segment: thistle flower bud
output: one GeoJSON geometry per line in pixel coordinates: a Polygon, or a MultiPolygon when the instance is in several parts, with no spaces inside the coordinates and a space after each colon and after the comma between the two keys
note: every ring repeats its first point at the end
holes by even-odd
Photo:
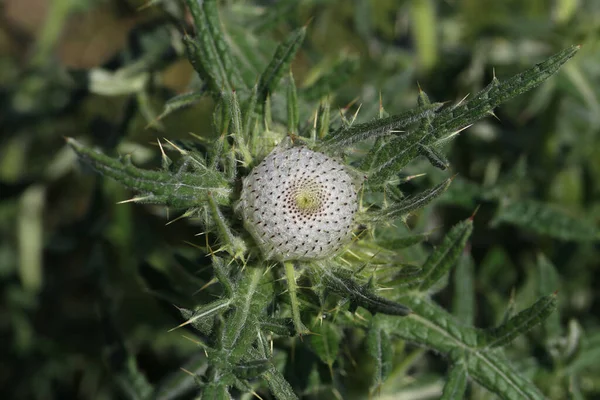
{"type": "Polygon", "coordinates": [[[351,235],[354,216],[357,210],[357,192],[352,178],[343,165],[321,153],[315,152],[303,147],[296,147],[282,151],[276,150],[268,156],[256,167],[244,181],[240,205],[245,227],[251,233],[267,259],[286,260],[307,260],[318,259],[332,255],[339,250],[351,235]]]}

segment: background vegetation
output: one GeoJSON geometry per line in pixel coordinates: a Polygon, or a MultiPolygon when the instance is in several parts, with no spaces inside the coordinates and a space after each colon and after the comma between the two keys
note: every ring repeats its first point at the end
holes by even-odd
{"type": "MultiPolygon", "coordinates": [[[[176,220],[160,207],[116,203],[132,195],[113,181],[101,179],[78,165],[74,152],[65,145],[64,136],[75,137],[113,154],[131,153],[135,163],[150,168],[161,165],[155,138],[188,138],[189,131],[201,136],[212,135],[213,100],[207,96],[174,113],[164,104],[173,96],[203,87],[186,58],[181,42],[181,29],[192,32],[191,20],[174,1],[153,1],[151,8],[136,0],[5,0],[1,6],[0,45],[0,291],[0,387],[5,398],[92,399],[127,398],[132,375],[158,388],[158,398],[193,397],[193,379],[178,369],[203,370],[203,352],[179,332],[166,332],[182,320],[173,304],[190,307],[207,299],[199,290],[212,279],[207,262],[194,248],[203,241],[193,220],[176,220]]],[[[454,102],[484,87],[495,75],[502,80],[571,45],[582,44],[579,54],[539,88],[502,106],[495,115],[466,130],[446,148],[452,171],[458,174],[448,191],[436,202],[408,220],[415,232],[430,232],[429,241],[403,253],[406,264],[419,264],[452,226],[470,216],[479,205],[474,233],[449,286],[435,297],[447,309],[457,309],[455,293],[474,292],[476,308],[466,312],[478,327],[494,326],[551,290],[558,290],[559,309],[541,326],[515,340],[506,350],[507,356],[552,399],[600,397],[600,316],[598,222],[600,215],[600,42],[600,3],[594,0],[516,1],[469,0],[357,1],[316,0],[301,2],[220,2],[221,18],[231,41],[251,51],[258,64],[269,60],[278,42],[311,19],[305,41],[292,66],[300,95],[317,100],[328,92],[333,106],[349,117],[360,107],[358,121],[368,121],[379,113],[380,100],[391,115],[415,106],[419,84],[433,100],[454,102]]],[[[409,343],[397,342],[390,377],[376,390],[383,398],[439,398],[448,371],[443,359],[409,343]]],[[[375,368],[367,352],[357,345],[365,338],[349,334],[340,347],[332,379],[292,383],[313,399],[368,394],[375,368]]],[[[427,174],[404,185],[407,192],[428,189],[446,176],[423,160],[412,163],[403,174],[427,174]]],[[[290,378],[325,369],[309,351],[298,351],[296,362],[285,373],[290,378]]],[[[468,389],[469,398],[494,398],[474,383],[468,389]]]]}

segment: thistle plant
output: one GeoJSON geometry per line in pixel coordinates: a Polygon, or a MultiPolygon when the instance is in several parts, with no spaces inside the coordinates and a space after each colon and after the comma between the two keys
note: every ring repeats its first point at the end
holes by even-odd
{"type": "Polygon", "coordinates": [[[114,158],[87,147],[75,139],[66,139],[84,163],[136,192],[131,202],[162,205],[200,222],[205,243],[196,245],[211,261],[215,284],[208,289],[217,299],[191,308],[180,308],[182,322],[177,328],[194,327],[199,350],[205,352],[209,365],[202,375],[194,374],[199,399],[231,398],[240,393],[270,394],[276,399],[295,399],[302,395],[284,376],[283,367],[290,368],[289,346],[307,346],[330,371],[334,395],[344,391],[335,385],[339,346],[349,329],[361,331],[374,368],[371,389],[375,394],[391,373],[395,343],[402,339],[444,355],[450,367],[442,398],[462,398],[470,379],[504,399],[542,399],[545,395],[503,356],[503,347],[547,318],[556,307],[556,293],[551,291],[524,310],[506,318],[498,327],[478,328],[461,322],[460,310],[473,309],[473,299],[457,291],[458,315],[453,315],[433,301],[432,295],[444,287],[447,274],[461,259],[472,232],[475,215],[453,226],[420,267],[402,263],[402,251],[425,240],[426,234],[405,235],[400,227],[410,215],[443,194],[452,183],[453,175],[426,191],[409,196],[404,193],[400,174],[411,161],[422,156],[441,171],[450,168],[443,146],[479,119],[492,115],[498,105],[543,83],[577,52],[578,46],[570,47],[508,80],[494,78],[484,90],[456,104],[435,103],[420,89],[416,108],[385,118],[382,105],[380,118],[364,123],[332,112],[326,96],[336,77],[327,76],[308,89],[297,90],[289,67],[303,41],[308,26],[297,29],[277,47],[270,62],[257,74],[238,58],[222,29],[215,0],[186,0],[195,28],[194,36],[182,35],[187,55],[203,84],[203,90],[173,98],[166,106],[162,118],[206,95],[214,99],[214,127],[189,127],[201,133],[214,128],[215,140],[202,139],[202,146],[190,141],[158,140],[162,157],[160,171],[135,167],[128,156],[114,158]]]}

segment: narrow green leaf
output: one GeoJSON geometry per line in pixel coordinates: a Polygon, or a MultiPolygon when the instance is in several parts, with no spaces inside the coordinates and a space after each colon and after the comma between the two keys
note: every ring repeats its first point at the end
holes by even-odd
{"type": "Polygon", "coordinates": [[[256,359],[258,360],[247,361],[238,363],[234,368],[233,371],[236,376],[241,379],[250,379],[258,377],[266,371],[271,367],[270,361],[267,359],[256,359]]]}
{"type": "Polygon", "coordinates": [[[556,308],[556,295],[552,294],[541,298],[530,307],[522,311],[498,327],[484,331],[485,334],[481,346],[490,347],[497,347],[505,345],[511,342],[515,337],[528,331],[546,319],[556,308]]]}
{"type": "Polygon", "coordinates": [[[426,157],[433,166],[442,170],[444,170],[448,168],[450,164],[444,154],[443,154],[433,146],[427,146],[419,143],[418,147],[421,154],[426,157]]]}
{"type": "Polygon", "coordinates": [[[419,87],[418,95],[417,99],[417,103],[419,107],[420,107],[432,104],[431,103],[431,102],[428,95],[421,89],[420,84],[419,87]]]}
{"type": "Polygon", "coordinates": [[[386,281],[386,285],[391,287],[395,287],[410,286],[421,279],[423,272],[422,268],[416,266],[408,265],[398,265],[402,267],[400,271],[395,273],[390,281],[386,281]]]}
{"type": "Polygon", "coordinates": [[[231,136],[235,144],[235,151],[246,166],[252,164],[253,157],[248,147],[248,138],[244,133],[242,117],[242,113],[237,93],[234,89],[231,93],[222,92],[223,100],[228,103],[227,111],[229,112],[231,120],[231,136]]]}
{"type": "Polygon", "coordinates": [[[466,367],[463,363],[455,363],[451,366],[446,383],[440,400],[446,400],[463,399],[466,390],[467,382],[467,372],[466,367]]]}
{"type": "Polygon", "coordinates": [[[290,69],[287,92],[287,107],[288,129],[288,133],[297,133],[299,121],[299,117],[297,93],[294,78],[292,73],[290,69]]]}
{"type": "Polygon", "coordinates": [[[195,44],[190,44],[188,39],[186,45],[195,62],[192,63],[202,79],[206,80],[212,93],[216,96],[222,90],[231,91],[238,87],[242,87],[243,82],[233,62],[230,50],[222,32],[218,13],[216,0],[186,0],[186,4],[190,10],[196,30],[195,44]]]}
{"type": "Polygon", "coordinates": [[[444,238],[440,245],[428,258],[423,266],[422,281],[419,286],[419,290],[424,291],[432,287],[443,275],[449,271],[452,266],[456,264],[457,261],[464,249],[473,229],[473,223],[472,219],[468,219],[459,223],[452,228],[444,238]]]}
{"type": "Polygon", "coordinates": [[[243,119],[243,138],[249,138],[253,127],[255,123],[256,117],[255,111],[258,97],[258,84],[255,84],[252,89],[251,94],[244,108],[243,119]]]}
{"type": "Polygon", "coordinates": [[[494,108],[504,102],[537,86],[554,73],[577,52],[579,46],[574,46],[560,52],[532,68],[501,83],[495,78],[487,87],[471,99],[454,106],[443,109],[430,118],[431,115],[425,115],[427,123],[423,123],[415,130],[395,138],[379,148],[373,161],[369,163],[369,178],[368,183],[372,188],[385,184],[389,178],[398,172],[422,152],[424,148],[442,140],[447,140],[455,133],[467,127],[480,119],[493,114],[494,108]]]}
{"type": "Polygon", "coordinates": [[[228,24],[227,29],[224,33],[226,41],[230,50],[235,64],[244,82],[245,87],[250,88],[255,84],[258,77],[270,60],[275,43],[265,36],[258,37],[248,32],[248,27],[241,24],[228,24]]]}
{"type": "Polygon", "coordinates": [[[325,138],[329,131],[330,117],[330,104],[328,99],[321,101],[319,107],[317,120],[316,133],[318,138],[321,139],[325,138]]]}
{"type": "Polygon", "coordinates": [[[240,105],[238,99],[237,93],[234,89],[229,97],[232,123],[232,131],[234,138],[237,138],[237,142],[242,141],[244,137],[243,134],[242,115],[240,105]]]}
{"type": "Polygon", "coordinates": [[[478,347],[482,335],[481,331],[457,323],[452,316],[436,304],[420,296],[404,295],[397,299],[411,307],[413,313],[402,319],[385,316],[381,316],[382,326],[390,335],[399,336],[405,340],[415,342],[428,347],[443,354],[452,355],[454,360],[465,359],[468,375],[489,390],[504,399],[515,400],[521,399],[536,400],[545,398],[535,385],[511,367],[507,360],[500,356],[497,351],[487,350],[478,347]],[[457,353],[463,355],[458,358],[457,353]]]}
{"type": "Polygon", "coordinates": [[[234,347],[240,336],[248,318],[252,303],[252,299],[256,292],[262,276],[262,270],[259,268],[245,267],[244,274],[240,279],[235,290],[235,296],[232,303],[235,308],[234,312],[227,320],[227,329],[223,332],[222,348],[230,352],[234,347]]]}
{"type": "Polygon", "coordinates": [[[208,304],[197,307],[192,311],[181,307],[179,310],[186,321],[175,328],[171,329],[172,330],[185,326],[190,324],[202,332],[205,332],[207,326],[204,321],[208,318],[212,317],[218,314],[221,314],[227,310],[232,302],[228,299],[218,299],[208,304]]]}
{"type": "Polygon", "coordinates": [[[458,320],[467,325],[472,325],[474,321],[475,309],[475,301],[474,262],[470,252],[464,251],[461,256],[456,267],[454,277],[454,289],[452,305],[452,313],[458,320]]]}
{"type": "Polygon", "coordinates": [[[67,143],[73,148],[80,158],[101,174],[110,177],[125,186],[143,194],[131,200],[140,203],[160,204],[179,209],[192,208],[207,204],[209,193],[213,196],[216,203],[222,205],[229,205],[231,189],[219,172],[209,169],[203,165],[194,165],[196,169],[204,171],[201,173],[180,172],[176,174],[172,174],[167,171],[153,171],[140,169],[132,165],[130,159],[126,157],[123,161],[115,159],[85,147],[74,139],[67,138],[67,143]]]}
{"type": "Polygon", "coordinates": [[[284,262],[284,267],[285,271],[288,290],[292,312],[292,317],[295,330],[300,335],[310,332],[302,322],[300,315],[300,307],[299,302],[297,296],[297,285],[295,272],[294,268],[294,264],[291,262],[284,262]]]}
{"type": "Polygon", "coordinates": [[[264,102],[268,94],[273,92],[276,88],[285,71],[289,70],[291,64],[304,39],[306,32],[306,27],[302,27],[291,33],[287,39],[278,46],[271,61],[264,71],[261,75],[259,81],[258,98],[259,102],[264,102]]]}
{"type": "Polygon", "coordinates": [[[395,203],[382,210],[369,214],[368,219],[375,222],[382,221],[390,221],[404,216],[415,210],[422,208],[436,198],[445,192],[452,182],[452,178],[449,178],[432,188],[424,191],[412,197],[405,199],[398,203],[395,203]]]}
{"type": "Polygon", "coordinates": [[[263,375],[263,379],[266,380],[270,390],[277,400],[297,400],[298,398],[293,389],[282,374],[274,367],[270,368],[272,369],[266,371],[263,375]]]}
{"type": "Polygon", "coordinates": [[[158,116],[157,120],[161,120],[172,113],[180,109],[191,106],[199,102],[204,95],[203,91],[195,91],[186,93],[173,97],[166,101],[162,113],[158,116]]]}
{"type": "Polygon", "coordinates": [[[202,390],[201,394],[199,398],[201,400],[232,400],[232,398],[228,391],[227,386],[223,383],[212,383],[205,386],[202,390]]]}
{"type": "Polygon", "coordinates": [[[212,221],[215,224],[222,249],[228,253],[234,258],[239,259],[243,258],[246,251],[246,245],[244,240],[233,234],[230,228],[228,220],[225,218],[215,200],[213,195],[209,192],[207,197],[208,199],[209,209],[212,221]]]}
{"type": "Polygon", "coordinates": [[[493,225],[501,223],[508,223],[533,232],[559,239],[573,241],[597,241],[600,237],[600,232],[596,226],[588,219],[580,218],[570,215],[565,211],[554,206],[532,200],[521,200],[512,202],[500,208],[496,216],[492,222],[493,225]]]}
{"type": "MultiPolygon", "coordinates": [[[[392,131],[407,127],[416,122],[431,115],[443,105],[440,103],[433,104],[407,111],[401,114],[360,124],[355,124],[346,128],[341,128],[323,141],[320,147],[324,151],[339,152],[345,147],[364,140],[375,138],[392,133],[392,131]]],[[[404,137],[403,133],[396,132],[397,137],[404,137]]]]}
{"type": "Polygon", "coordinates": [[[227,297],[232,297],[234,292],[234,288],[229,276],[226,271],[225,264],[224,260],[221,258],[216,256],[212,256],[212,265],[214,272],[215,276],[219,281],[223,287],[224,290],[227,297]]]}
{"type": "MultiPolygon", "coordinates": [[[[253,344],[260,340],[264,342],[260,329],[261,321],[264,317],[269,304],[273,299],[274,294],[272,280],[268,275],[263,275],[252,297],[250,306],[248,307],[247,318],[243,328],[235,344],[235,347],[231,353],[228,361],[235,363],[245,358],[253,344]]],[[[260,358],[267,358],[266,356],[260,358]]]]}
{"type": "Polygon", "coordinates": [[[518,371],[511,367],[508,361],[499,353],[484,352],[486,353],[471,353],[473,356],[466,358],[468,375],[484,387],[501,398],[507,400],[546,400],[546,396],[528,379],[522,371],[518,371]]]}
{"type": "Polygon", "coordinates": [[[328,289],[334,292],[347,297],[357,306],[361,306],[373,313],[381,313],[391,315],[403,316],[408,315],[411,311],[409,308],[401,304],[374,294],[370,288],[365,285],[360,285],[355,281],[340,271],[333,271],[324,266],[320,269],[323,271],[324,282],[328,289]]]}
{"type": "MultiPolygon", "coordinates": [[[[222,135],[229,135],[229,128],[232,121],[231,99],[231,95],[232,91],[221,91],[219,99],[216,109],[213,115],[214,124],[218,132],[222,135]]],[[[224,145],[227,145],[228,141],[225,141],[224,145]]]]}
{"type": "Polygon", "coordinates": [[[380,152],[386,145],[390,141],[394,139],[389,139],[384,136],[380,136],[375,139],[375,141],[373,146],[370,150],[364,157],[360,165],[360,171],[370,171],[374,168],[375,162],[378,157],[377,157],[380,152]]]}
{"type": "Polygon", "coordinates": [[[377,243],[382,247],[388,249],[402,249],[410,247],[418,244],[428,240],[431,233],[421,233],[419,234],[415,234],[394,238],[389,239],[386,237],[381,238],[377,238],[377,243]]]}
{"type": "Polygon", "coordinates": [[[418,129],[393,138],[379,147],[367,166],[371,168],[367,171],[369,175],[367,182],[369,186],[376,188],[384,184],[395,174],[396,174],[410,162],[420,154],[420,146],[432,142],[434,138],[430,122],[423,122],[418,129]]]}
{"type": "Polygon", "coordinates": [[[379,388],[384,382],[391,372],[393,367],[394,348],[391,340],[387,332],[384,331],[379,325],[379,316],[374,316],[371,321],[371,325],[368,330],[366,342],[368,353],[375,361],[375,368],[373,389],[379,388]]]}
{"type": "MultiPolygon", "coordinates": [[[[279,400],[297,400],[298,398],[293,389],[278,369],[271,363],[271,368],[263,373],[262,377],[267,383],[273,395],[279,400]]],[[[259,348],[250,347],[248,351],[250,357],[257,358],[266,358],[269,351],[261,346],[256,346],[259,348]]]]}
{"type": "Polygon", "coordinates": [[[311,328],[313,334],[309,336],[309,340],[308,342],[311,348],[320,359],[331,368],[337,357],[341,340],[341,334],[338,327],[334,324],[327,321],[319,321],[311,328]]]}
{"type": "Polygon", "coordinates": [[[220,168],[220,164],[225,153],[226,148],[228,145],[226,141],[227,135],[226,133],[221,133],[218,138],[216,138],[211,147],[209,151],[209,159],[208,164],[212,169],[216,170],[220,168]]]}
{"type": "MultiPolygon", "coordinates": [[[[538,255],[536,264],[537,268],[538,296],[543,296],[560,290],[560,277],[555,267],[550,260],[540,253],[538,255]]],[[[547,317],[543,324],[547,339],[552,338],[556,338],[562,335],[562,329],[560,321],[560,314],[558,309],[547,317]]]]}
{"type": "Polygon", "coordinates": [[[495,78],[488,86],[471,99],[460,104],[440,111],[432,123],[436,137],[439,138],[463,128],[491,114],[496,107],[510,99],[528,91],[534,88],[558,71],[560,67],[577,53],[579,46],[572,46],[557,53],[546,60],[523,72],[504,81],[500,82],[495,78]]]}
{"type": "Polygon", "coordinates": [[[282,336],[295,336],[295,331],[294,327],[293,320],[288,318],[270,318],[261,321],[260,324],[262,329],[276,334],[282,336]]]}

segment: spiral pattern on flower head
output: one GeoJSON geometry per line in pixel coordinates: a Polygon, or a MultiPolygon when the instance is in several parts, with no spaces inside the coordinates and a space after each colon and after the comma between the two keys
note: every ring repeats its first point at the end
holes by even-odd
{"type": "Polygon", "coordinates": [[[321,153],[315,152],[303,147],[296,147],[287,150],[275,151],[265,158],[250,174],[244,181],[240,204],[245,227],[253,236],[267,259],[286,260],[308,260],[322,258],[333,254],[341,248],[351,235],[354,217],[358,205],[356,189],[352,178],[343,165],[321,153]]]}

